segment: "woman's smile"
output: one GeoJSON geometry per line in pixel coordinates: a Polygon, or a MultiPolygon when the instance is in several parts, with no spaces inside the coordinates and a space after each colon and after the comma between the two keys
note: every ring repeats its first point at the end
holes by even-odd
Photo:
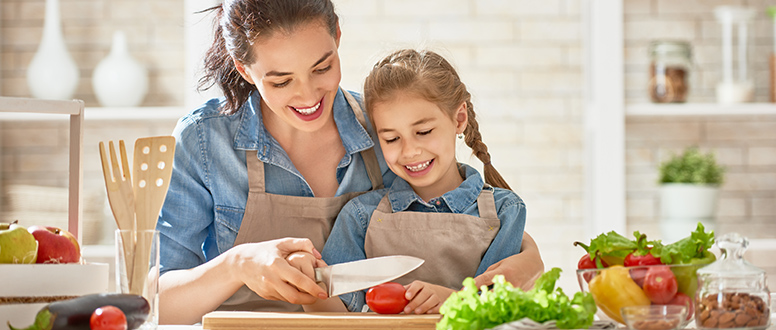
{"type": "Polygon", "coordinates": [[[295,113],[299,118],[305,121],[311,121],[317,119],[321,115],[323,111],[321,106],[325,98],[325,97],[318,101],[314,106],[304,108],[300,107],[289,106],[295,113]]]}

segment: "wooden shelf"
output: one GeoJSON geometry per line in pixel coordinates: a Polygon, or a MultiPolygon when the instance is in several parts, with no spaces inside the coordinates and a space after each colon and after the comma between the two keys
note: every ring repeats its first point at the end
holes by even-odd
{"type": "MultiPolygon", "coordinates": [[[[91,107],[84,110],[84,121],[91,121],[133,120],[152,120],[159,119],[176,120],[185,115],[187,111],[182,107],[130,107],[122,108],[100,107],[91,107]]],[[[4,113],[0,112],[0,120],[11,121],[64,120],[68,118],[67,116],[60,116],[36,113],[4,113]]]]}
{"type": "Polygon", "coordinates": [[[723,105],[715,103],[689,103],[667,104],[646,103],[628,104],[624,107],[626,116],[726,116],[749,115],[776,115],[776,103],[747,103],[728,105],[723,105]]]}

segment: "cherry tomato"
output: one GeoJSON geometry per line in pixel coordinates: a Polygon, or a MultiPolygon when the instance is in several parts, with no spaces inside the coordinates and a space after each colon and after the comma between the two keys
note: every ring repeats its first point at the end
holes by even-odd
{"type": "Polygon", "coordinates": [[[96,309],[92,314],[90,318],[90,326],[91,330],[127,330],[127,322],[126,317],[122,310],[114,306],[107,305],[96,309]]]}
{"type": "Polygon", "coordinates": [[[678,292],[671,301],[666,304],[671,305],[682,305],[686,306],[688,311],[686,319],[689,320],[694,316],[694,304],[691,298],[682,292],[678,292]]]}
{"type": "Polygon", "coordinates": [[[366,302],[370,309],[375,312],[381,314],[397,314],[402,312],[409,301],[405,297],[406,290],[402,285],[394,282],[389,282],[375,286],[369,289],[366,294],[366,302]]]}
{"type": "MultiPolygon", "coordinates": [[[[627,267],[643,266],[662,265],[662,263],[659,259],[648,253],[644,255],[638,255],[635,251],[634,253],[628,254],[624,260],[624,266],[627,267]]],[[[644,284],[644,279],[647,272],[648,267],[640,267],[636,268],[630,269],[630,274],[632,279],[642,288],[644,284]]]]}
{"type": "MultiPolygon", "coordinates": [[[[589,254],[584,254],[578,262],[578,269],[593,269],[598,268],[596,264],[596,259],[591,259],[589,254]]],[[[583,276],[588,283],[594,275],[591,271],[583,274],[583,276]]],[[[603,259],[598,258],[601,262],[603,269],[609,266],[603,259]]]]}
{"type": "Polygon", "coordinates": [[[662,263],[659,258],[655,257],[650,253],[648,253],[641,255],[635,252],[627,255],[623,261],[625,267],[636,266],[662,265],[662,263]]]}
{"type": "Polygon", "coordinates": [[[661,265],[657,266],[650,266],[647,271],[644,280],[643,289],[649,299],[656,304],[665,304],[671,301],[677,293],[678,289],[678,284],[675,276],[668,266],[661,265]]]}

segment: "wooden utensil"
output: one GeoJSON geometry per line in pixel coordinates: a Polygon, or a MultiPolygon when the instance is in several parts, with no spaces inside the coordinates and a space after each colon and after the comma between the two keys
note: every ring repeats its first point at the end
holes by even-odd
{"type": "MultiPolygon", "coordinates": [[[[175,139],[171,136],[160,136],[136,139],[134,150],[134,185],[136,224],[136,228],[138,232],[155,229],[158,216],[166,196],[172,171],[172,167],[175,145],[175,139]]],[[[144,235],[138,237],[135,249],[135,265],[130,283],[136,288],[130,288],[131,292],[142,292],[144,284],[148,275],[149,267],[149,255],[152,244],[152,236],[144,235]]]]}
{"type": "Polygon", "coordinates": [[[250,329],[254,330],[269,329],[309,330],[316,329],[350,329],[354,330],[421,329],[433,330],[440,318],[440,314],[408,315],[385,315],[373,313],[338,313],[250,312],[224,312],[218,311],[205,314],[202,321],[203,330],[239,330],[250,329]]]}
{"type": "MultiPolygon", "coordinates": [[[[121,167],[120,169],[113,142],[109,140],[110,161],[106,154],[103,142],[99,142],[99,149],[106,188],[109,203],[117,225],[120,230],[135,230],[135,201],[129,165],[124,141],[119,139],[119,145],[121,160],[121,167]]],[[[133,259],[132,254],[135,248],[134,240],[123,239],[123,245],[124,259],[127,269],[127,274],[132,274],[133,259]]]]}

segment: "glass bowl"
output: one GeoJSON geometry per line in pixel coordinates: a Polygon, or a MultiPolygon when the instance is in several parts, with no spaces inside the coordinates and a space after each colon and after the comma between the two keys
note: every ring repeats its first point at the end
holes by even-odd
{"type": "Polygon", "coordinates": [[[600,319],[616,321],[626,326],[622,313],[622,307],[641,306],[677,305],[686,307],[685,320],[679,327],[684,327],[694,318],[695,310],[694,298],[698,287],[697,270],[709,264],[689,264],[685,265],[665,265],[629,267],[615,266],[599,269],[577,269],[577,276],[580,287],[582,291],[591,293],[598,309],[597,315],[600,319]],[[672,291],[669,284],[667,289],[662,289],[658,283],[671,283],[671,276],[675,279],[676,291],[672,291]],[[661,280],[657,281],[658,276],[661,280]]]}
{"type": "Polygon", "coordinates": [[[638,306],[622,307],[621,313],[625,323],[630,330],[670,330],[681,329],[687,325],[687,320],[688,310],[686,306],[674,305],[647,305],[645,306],[638,306]]]}

